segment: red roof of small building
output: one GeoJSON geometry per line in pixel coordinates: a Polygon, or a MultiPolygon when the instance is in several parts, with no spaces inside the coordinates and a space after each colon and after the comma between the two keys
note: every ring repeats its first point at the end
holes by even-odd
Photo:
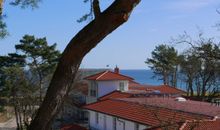
{"type": "Polygon", "coordinates": [[[70,124],[72,125],[66,125],[61,128],[61,130],[88,130],[88,129],[79,125],[75,124],[70,124]]]}
{"type": "Polygon", "coordinates": [[[84,108],[90,110],[95,111],[109,115],[115,116],[124,119],[150,126],[157,126],[161,124],[162,120],[165,124],[167,121],[167,123],[171,121],[180,122],[187,120],[200,119],[211,119],[211,117],[197,114],[189,113],[181,111],[177,111],[170,109],[162,107],[157,107],[144,104],[137,103],[115,99],[110,99],[108,100],[104,100],[94,103],[84,106],[84,108]]]}
{"type": "Polygon", "coordinates": [[[132,85],[129,86],[129,89],[134,90],[149,90],[147,91],[152,90],[157,90],[164,94],[185,94],[186,92],[180,89],[166,85],[155,86],[149,85],[137,85],[136,83],[136,86],[132,85]]]}
{"type": "Polygon", "coordinates": [[[110,71],[106,70],[108,71],[103,71],[103,72],[92,75],[85,78],[85,79],[90,80],[102,81],[115,80],[127,80],[131,81],[129,80],[135,80],[132,78],[127,76],[117,73],[110,71]]]}

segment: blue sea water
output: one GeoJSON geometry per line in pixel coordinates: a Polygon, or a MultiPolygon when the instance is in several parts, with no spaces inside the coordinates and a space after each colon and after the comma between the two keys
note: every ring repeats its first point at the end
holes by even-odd
{"type": "MultiPolygon", "coordinates": [[[[155,85],[159,85],[163,84],[163,81],[161,80],[156,79],[158,78],[153,78],[154,75],[152,70],[146,70],[142,69],[140,70],[120,70],[120,72],[121,74],[129,76],[135,79],[135,81],[142,84],[155,85]]],[[[186,90],[185,84],[183,82],[179,81],[178,80],[177,87],[181,89],[186,90]]]]}
{"type": "Polygon", "coordinates": [[[161,85],[162,83],[162,81],[155,79],[157,78],[152,78],[153,76],[153,72],[150,70],[120,70],[120,72],[121,74],[129,76],[135,79],[136,82],[143,84],[157,85],[161,85]]]}

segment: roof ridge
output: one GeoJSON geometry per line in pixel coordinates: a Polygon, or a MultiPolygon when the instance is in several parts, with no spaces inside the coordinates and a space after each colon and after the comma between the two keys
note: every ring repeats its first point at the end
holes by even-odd
{"type": "Polygon", "coordinates": [[[97,80],[107,73],[108,72],[110,72],[108,70],[106,71],[96,78],[96,80],[97,80]]]}

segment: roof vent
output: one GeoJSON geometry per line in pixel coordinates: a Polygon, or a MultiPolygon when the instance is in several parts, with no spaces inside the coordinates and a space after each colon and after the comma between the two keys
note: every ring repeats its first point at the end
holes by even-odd
{"type": "Polygon", "coordinates": [[[188,101],[184,98],[182,97],[178,97],[174,99],[176,100],[174,101],[183,102],[188,101]]]}

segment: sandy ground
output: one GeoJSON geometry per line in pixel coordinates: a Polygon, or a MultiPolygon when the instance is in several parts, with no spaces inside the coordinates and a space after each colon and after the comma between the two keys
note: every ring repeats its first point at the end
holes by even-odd
{"type": "Polygon", "coordinates": [[[16,120],[14,116],[13,118],[12,118],[6,122],[2,123],[0,123],[0,130],[16,130],[16,120]]]}

